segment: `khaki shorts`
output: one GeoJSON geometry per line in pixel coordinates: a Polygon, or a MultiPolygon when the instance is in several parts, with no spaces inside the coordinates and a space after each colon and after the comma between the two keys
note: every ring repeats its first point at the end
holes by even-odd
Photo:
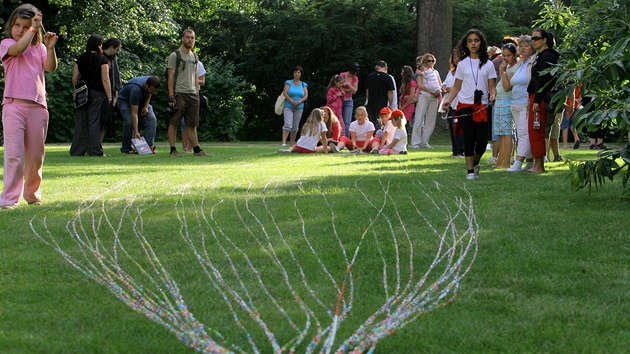
{"type": "Polygon", "coordinates": [[[199,98],[198,94],[192,94],[176,93],[175,96],[176,103],[178,110],[170,117],[169,124],[177,126],[180,124],[182,117],[184,118],[184,121],[187,127],[195,127],[195,128],[199,126],[199,98]]]}

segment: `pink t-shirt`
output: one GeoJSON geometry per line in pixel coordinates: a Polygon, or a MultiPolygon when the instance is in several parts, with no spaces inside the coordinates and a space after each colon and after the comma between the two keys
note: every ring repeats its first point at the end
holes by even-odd
{"type": "MultiPolygon", "coordinates": [[[[347,100],[352,98],[353,95],[352,92],[345,92],[345,95],[343,96],[343,100],[347,100]]],[[[359,84],[358,83],[359,79],[358,78],[355,74],[352,79],[351,85],[359,84]]],[[[344,83],[348,82],[347,81],[346,76],[346,72],[343,72],[339,74],[344,78],[344,83]]]]}
{"type": "Polygon", "coordinates": [[[0,55],[5,71],[5,84],[3,104],[6,98],[16,98],[34,101],[45,107],[47,106],[45,84],[44,70],[43,65],[47,57],[47,52],[46,48],[43,44],[29,45],[27,49],[21,54],[17,56],[11,56],[7,55],[9,49],[13,44],[17,43],[14,39],[6,38],[0,42],[0,55]]]}

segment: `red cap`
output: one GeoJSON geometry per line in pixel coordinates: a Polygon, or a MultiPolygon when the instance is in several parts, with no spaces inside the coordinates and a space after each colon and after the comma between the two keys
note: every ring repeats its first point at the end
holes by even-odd
{"type": "Polygon", "coordinates": [[[396,109],[398,110],[393,111],[392,114],[392,118],[396,117],[400,117],[404,116],[404,115],[403,111],[396,109]]]}
{"type": "Polygon", "coordinates": [[[390,108],[389,107],[385,107],[381,109],[379,115],[384,115],[391,114],[392,112],[390,108]]]}

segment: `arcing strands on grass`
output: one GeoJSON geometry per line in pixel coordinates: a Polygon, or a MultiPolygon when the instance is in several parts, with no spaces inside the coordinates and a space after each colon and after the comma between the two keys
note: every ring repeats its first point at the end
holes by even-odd
{"type": "MultiPolygon", "coordinates": [[[[66,230],[77,246],[68,246],[48,228],[47,217],[43,218],[43,232],[38,231],[33,219],[30,224],[34,233],[58,252],[73,266],[89,278],[105,286],[128,306],[170,330],[185,344],[200,352],[213,353],[242,352],[295,352],[300,348],[308,353],[372,352],[380,341],[416,319],[422,314],[449,303],[455,299],[461,281],[471,268],[477,253],[477,226],[470,195],[465,198],[446,196],[450,192],[437,183],[434,191],[417,182],[396,191],[395,195],[407,195],[406,200],[394,200],[388,184],[382,184],[378,195],[366,193],[367,188],[356,183],[356,196],[343,196],[369,209],[350,222],[365,226],[362,233],[351,237],[338,230],[344,230],[335,211],[340,208],[320,184],[307,189],[300,182],[293,194],[286,193],[280,185],[270,182],[260,191],[245,190],[239,196],[236,188],[222,198],[216,196],[217,181],[201,201],[190,197],[190,185],[178,192],[174,208],[181,238],[207,278],[213,294],[212,302],[223,301],[222,315],[228,314],[233,323],[232,329],[210,327],[198,320],[190,310],[177,283],[154,249],[165,235],[148,234],[149,212],[161,202],[149,197],[137,196],[125,199],[105,198],[111,192],[124,187],[124,183],[80,204],[75,215],[66,225],[66,230]],[[352,315],[358,293],[367,283],[375,285],[375,279],[359,279],[355,272],[375,267],[363,264],[370,260],[380,265],[383,300],[365,320],[352,315]],[[415,254],[420,239],[437,246],[437,251],[425,272],[420,276],[413,275],[419,259],[415,254]],[[226,338],[235,331],[244,335],[248,344],[226,338]],[[415,235],[418,224],[428,227],[429,234],[415,235]],[[418,203],[422,200],[432,207],[429,213],[418,203]],[[429,220],[439,220],[441,232],[429,220]],[[331,249],[339,250],[330,257],[331,249]],[[347,327],[359,325],[354,331],[347,327]]],[[[162,251],[161,259],[169,258],[168,249],[162,251]]]]}

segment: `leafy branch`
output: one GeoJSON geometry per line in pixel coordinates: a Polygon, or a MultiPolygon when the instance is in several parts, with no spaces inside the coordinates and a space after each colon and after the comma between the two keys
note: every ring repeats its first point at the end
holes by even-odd
{"type": "Polygon", "coordinates": [[[604,184],[606,179],[613,181],[615,176],[622,173],[622,183],[623,189],[620,198],[626,200],[630,200],[630,141],[622,150],[605,150],[598,152],[598,159],[594,161],[570,162],[570,175],[572,187],[576,192],[588,186],[589,194],[593,185],[598,188],[604,184]],[[617,162],[618,158],[622,161],[621,165],[617,162]]]}

